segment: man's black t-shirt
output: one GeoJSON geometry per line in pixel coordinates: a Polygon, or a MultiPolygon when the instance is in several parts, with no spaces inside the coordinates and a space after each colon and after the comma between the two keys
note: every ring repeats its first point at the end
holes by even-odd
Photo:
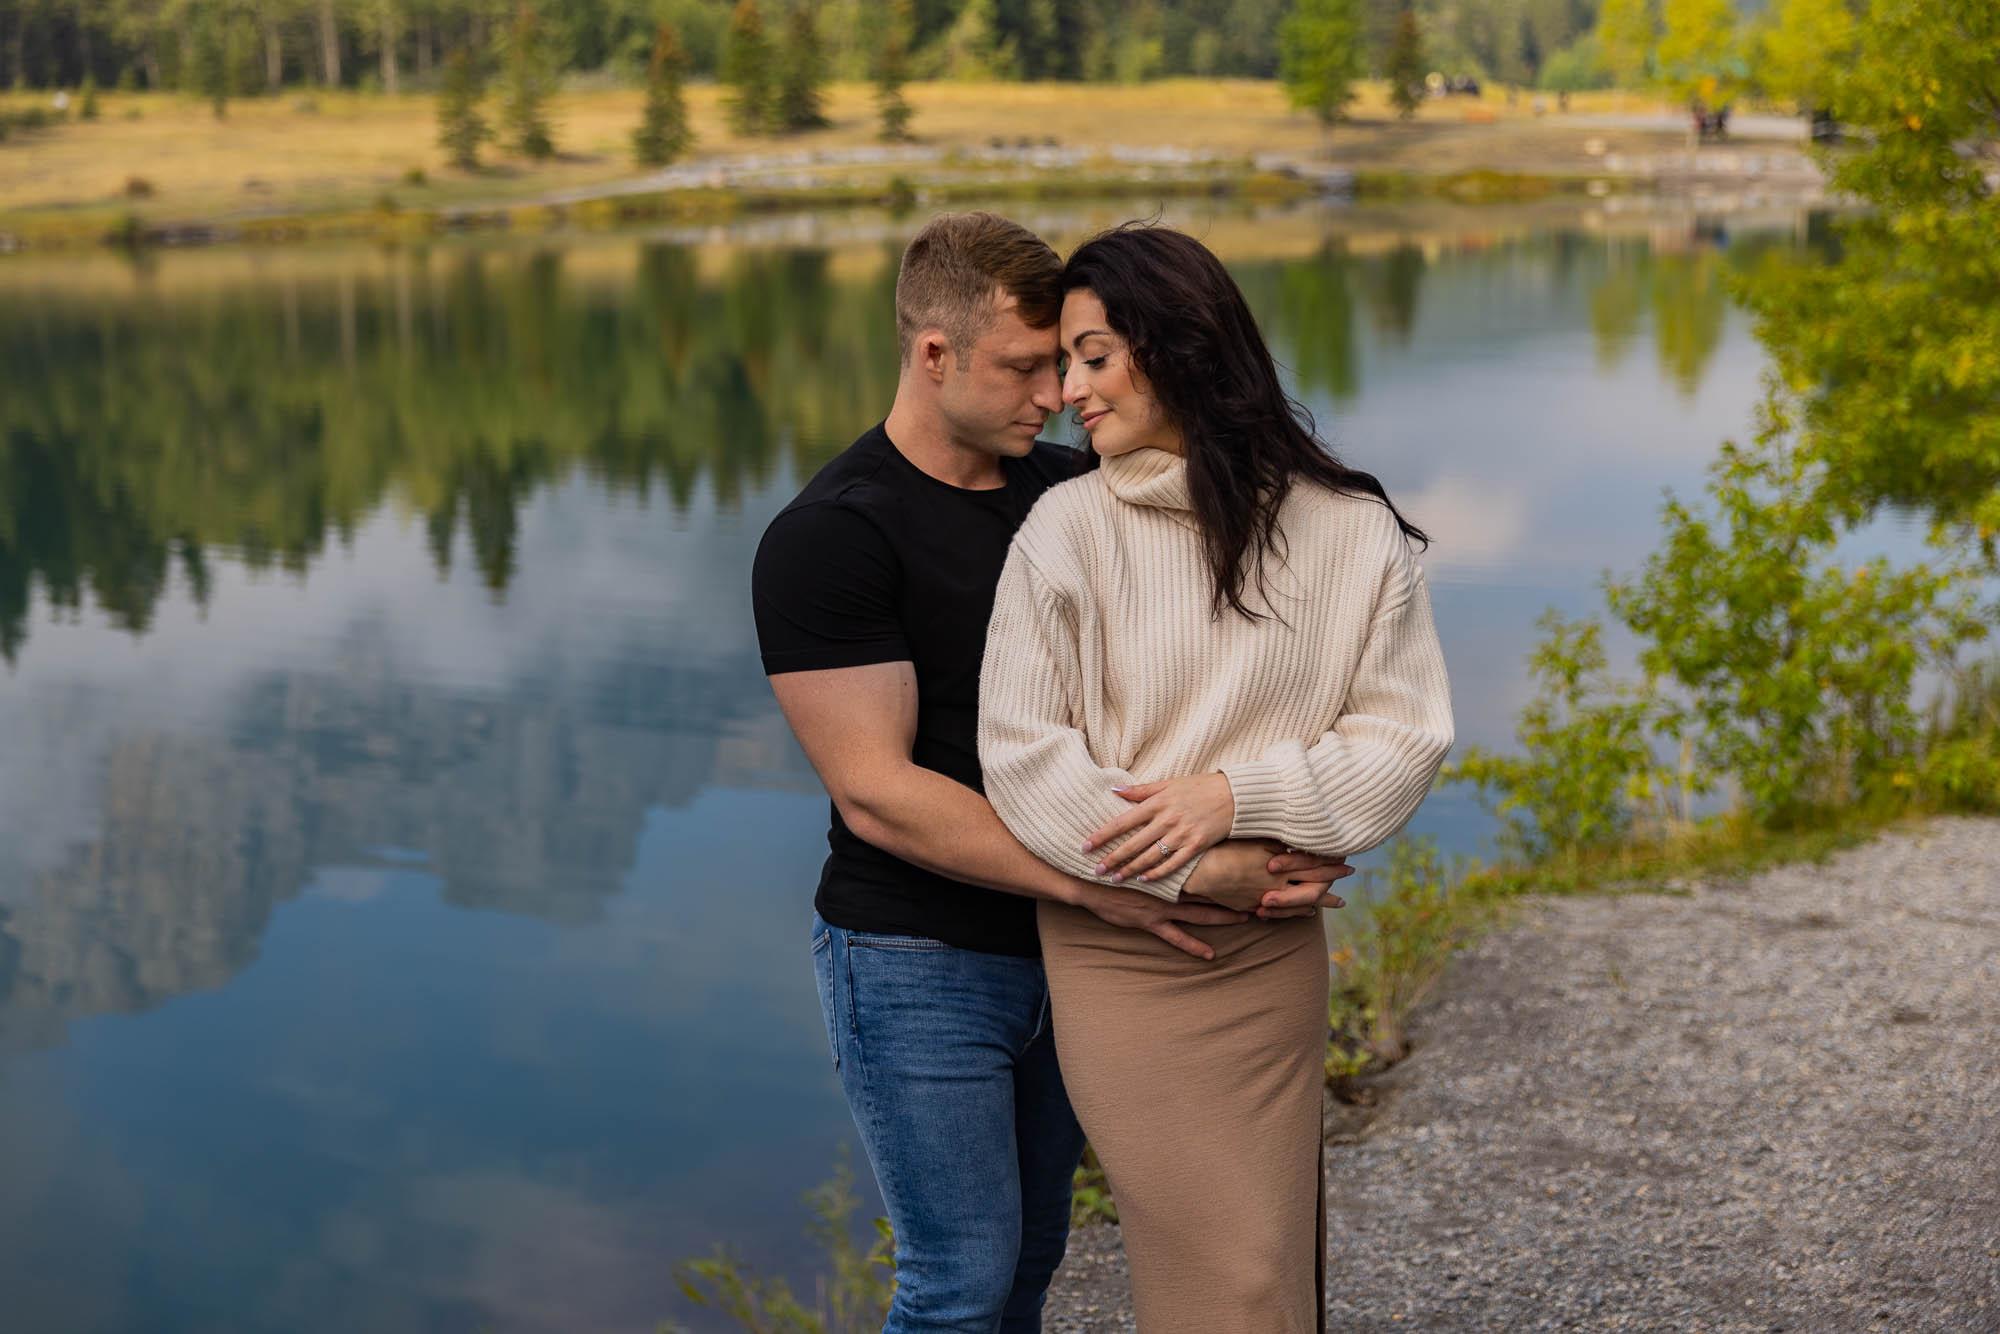
{"type": "MultiPolygon", "coordinates": [[[[822,469],[766,529],[753,566],[753,603],[764,668],[768,675],[908,660],[914,664],[920,700],[912,758],[919,765],[983,792],[976,738],[978,679],[997,582],[1013,535],[1040,494],[1077,470],[1075,451],[1039,442],[1025,459],[1001,459],[1005,486],[978,491],[955,487],[926,475],[899,452],[879,424],[822,469]]],[[[860,840],[846,827],[836,807],[815,905],[824,920],[852,931],[927,937],[978,951],[1025,956],[1039,954],[1032,900],[940,877],[860,840]]]]}

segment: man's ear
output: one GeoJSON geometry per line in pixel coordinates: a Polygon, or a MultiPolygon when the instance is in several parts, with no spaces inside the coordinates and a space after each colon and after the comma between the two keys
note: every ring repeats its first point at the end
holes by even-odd
{"type": "Polygon", "coordinates": [[[913,363],[919,371],[927,375],[935,382],[941,381],[944,375],[946,359],[954,355],[947,337],[942,330],[928,329],[917,334],[912,351],[913,363]]]}

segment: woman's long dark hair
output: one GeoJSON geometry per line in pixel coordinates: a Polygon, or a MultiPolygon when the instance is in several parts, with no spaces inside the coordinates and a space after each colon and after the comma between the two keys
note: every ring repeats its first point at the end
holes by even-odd
{"type": "Polygon", "coordinates": [[[1399,513],[1374,475],[1345,466],[1317,436],[1311,414],[1283,391],[1272,356],[1237,285],[1209,249],[1185,233],[1151,223],[1129,223],[1092,237],[1070,256],[1063,272],[1063,290],[1090,289],[1103,304],[1112,330],[1125,340],[1131,361],[1184,441],[1190,501],[1211,572],[1215,613],[1229,607],[1249,618],[1260,617],[1244,603],[1246,576],[1255,569],[1259,596],[1270,605],[1264,582],[1264,557],[1274,552],[1283,560],[1277,517],[1290,488],[1300,477],[1338,491],[1372,498],[1388,507],[1405,536],[1428,545],[1428,537],[1399,513]]]}

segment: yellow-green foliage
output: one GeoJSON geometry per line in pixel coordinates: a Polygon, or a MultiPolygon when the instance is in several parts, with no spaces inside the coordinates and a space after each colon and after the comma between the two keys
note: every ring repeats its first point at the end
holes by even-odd
{"type": "Polygon", "coordinates": [[[685,1262],[675,1269],[681,1292],[692,1304],[717,1311],[751,1334],[871,1334],[880,1329],[896,1288],[892,1235],[885,1219],[875,1219],[875,1241],[865,1250],[854,1242],[851,1220],[857,1204],[853,1174],[843,1154],[832,1179],[806,1194],[811,1220],[806,1231],[825,1256],[825,1271],[811,1306],[797,1297],[785,1279],[751,1273],[723,1249],[706,1259],[685,1262]]]}
{"type": "Polygon", "coordinates": [[[1354,928],[1333,952],[1334,978],[1330,1004],[1329,1077],[1337,1078],[1401,1060],[1408,1050],[1407,1018],[1439,981],[1452,953],[1473,937],[1486,917],[1479,902],[1461,888],[1465,873],[1448,869],[1429,840],[1404,838],[1393,844],[1386,869],[1364,873],[1354,899],[1367,904],[1354,928]]]}
{"type": "Polygon", "coordinates": [[[1792,103],[1803,112],[1827,107],[1833,98],[1837,81],[1850,62],[1854,51],[1856,27],[1848,0],[1781,0],[1772,12],[1772,20],[1758,36],[1756,73],[1760,84],[1769,96],[1792,103]]]}
{"type": "Polygon", "coordinates": [[[1464,782],[1477,789],[1501,821],[1501,846],[1522,862],[1551,857],[1573,858],[1578,852],[1624,839],[1631,831],[1635,811],[1655,810],[1672,783],[1652,756],[1652,741],[1662,708],[1652,692],[1615,681],[1608,671],[1597,621],[1573,622],[1550,610],[1538,622],[1545,635],[1529,661],[1539,691],[1521,713],[1515,733],[1521,752],[1507,756],[1475,746],[1467,748],[1440,776],[1443,783],[1464,782]]]}
{"type": "Polygon", "coordinates": [[[1663,30],[1654,59],[1656,77],[1672,97],[1698,101],[1712,108],[1728,105],[1741,89],[1744,69],[1735,26],[1735,10],[1730,0],[1663,0],[1663,30]]]}
{"type": "Polygon", "coordinates": [[[1847,560],[1836,549],[1842,532],[1819,487],[1824,468],[1793,428],[1789,402],[1775,387],[1763,406],[1764,426],[1752,446],[1726,444],[1710,471],[1709,504],[1700,510],[1673,499],[1666,506],[1666,540],[1636,579],[1610,586],[1611,607],[1642,640],[1641,661],[1650,674],[1673,685],[1662,714],[1668,735],[1690,739],[1700,769],[1731,784],[1758,817],[1777,824],[1859,803],[1894,799],[1913,784],[1920,728],[1911,693],[1919,670],[1949,668],[1960,648],[1983,637],[1987,628],[1973,590],[1978,566],[1947,550],[1936,561],[1897,568],[1884,559],[1847,560]]]}
{"type": "Polygon", "coordinates": [[[1651,69],[1652,55],[1658,32],[1658,19],[1654,0],[1603,0],[1595,32],[1602,60],[1614,83],[1621,87],[1637,87],[1644,83],[1651,69]]]}

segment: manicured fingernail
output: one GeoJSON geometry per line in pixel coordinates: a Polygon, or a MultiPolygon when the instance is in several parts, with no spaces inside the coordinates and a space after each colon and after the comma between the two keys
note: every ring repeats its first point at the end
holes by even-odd
{"type": "Polygon", "coordinates": [[[1092,850],[1094,843],[1090,841],[1087,841],[1081,845],[1081,850],[1086,853],[1092,850]]]}
{"type": "Polygon", "coordinates": [[[1116,785],[1111,790],[1115,793],[1122,793],[1129,790],[1129,785],[1116,785]]]}
{"type": "Polygon", "coordinates": [[[1107,863],[1101,862],[1096,865],[1095,870],[1097,874],[1102,875],[1108,873],[1109,867],[1107,863]]]}
{"type": "Polygon", "coordinates": [[[1122,882],[1125,877],[1123,872],[1110,874],[1109,879],[1114,883],[1122,882]]]}

